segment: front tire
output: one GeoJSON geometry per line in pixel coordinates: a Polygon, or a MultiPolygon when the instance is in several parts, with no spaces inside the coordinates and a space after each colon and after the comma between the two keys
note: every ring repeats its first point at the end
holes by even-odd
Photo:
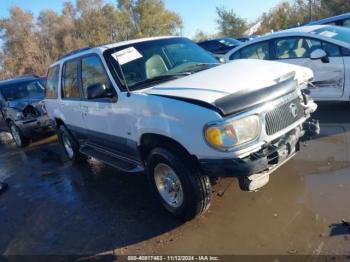
{"type": "Polygon", "coordinates": [[[15,143],[18,148],[23,148],[29,144],[29,139],[24,136],[21,131],[15,124],[14,122],[10,122],[9,125],[9,129],[10,127],[11,134],[15,143]]]}
{"type": "Polygon", "coordinates": [[[65,154],[68,159],[69,160],[75,162],[80,162],[86,159],[85,155],[81,154],[79,150],[80,146],[79,145],[64,125],[62,125],[58,128],[57,133],[58,139],[64,150],[65,154]]]}
{"type": "Polygon", "coordinates": [[[198,169],[177,155],[164,148],[154,148],[149,155],[147,163],[147,174],[151,187],[164,207],[175,216],[185,220],[189,220],[194,218],[199,215],[203,214],[209,208],[211,200],[212,192],[209,177],[201,174],[198,169]]]}

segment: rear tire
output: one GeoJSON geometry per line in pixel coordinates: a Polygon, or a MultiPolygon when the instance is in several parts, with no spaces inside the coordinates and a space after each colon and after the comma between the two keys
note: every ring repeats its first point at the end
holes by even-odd
{"type": "Polygon", "coordinates": [[[189,220],[206,212],[210,206],[212,193],[211,185],[208,176],[202,175],[196,167],[190,165],[179,156],[163,148],[154,148],[149,155],[147,163],[147,174],[152,190],[165,208],[175,216],[185,220],[189,220]]]}
{"type": "Polygon", "coordinates": [[[80,147],[78,143],[73,137],[64,125],[60,125],[57,131],[57,133],[58,139],[63,148],[63,149],[68,160],[75,162],[81,162],[86,159],[86,156],[81,153],[80,153],[79,149],[80,147]]]}
{"type": "Polygon", "coordinates": [[[9,125],[9,129],[10,127],[11,134],[15,143],[18,148],[22,148],[26,147],[29,143],[29,139],[25,137],[19,127],[16,126],[14,122],[10,122],[9,125]]]}

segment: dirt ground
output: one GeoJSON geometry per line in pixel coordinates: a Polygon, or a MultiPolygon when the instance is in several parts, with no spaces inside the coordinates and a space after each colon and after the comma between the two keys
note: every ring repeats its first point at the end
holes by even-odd
{"type": "Polygon", "coordinates": [[[295,158],[276,171],[271,177],[268,185],[258,192],[250,193],[240,191],[236,181],[232,179],[224,179],[216,186],[212,205],[208,213],[198,219],[185,223],[181,223],[159,207],[150,194],[145,176],[124,174],[95,160],[78,165],[73,165],[64,160],[63,153],[54,136],[35,142],[25,149],[16,149],[6,133],[0,133],[0,180],[9,183],[9,189],[0,196],[0,254],[9,255],[77,254],[79,255],[108,253],[121,254],[249,254],[288,255],[305,254],[314,256],[325,255],[350,255],[350,229],[341,220],[350,221],[350,103],[322,104],[315,117],[321,120],[321,136],[303,146],[295,158]]]}

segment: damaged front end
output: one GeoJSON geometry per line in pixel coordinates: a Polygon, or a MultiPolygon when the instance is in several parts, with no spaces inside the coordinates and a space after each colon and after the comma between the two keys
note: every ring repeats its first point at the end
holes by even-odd
{"type": "Polygon", "coordinates": [[[263,105],[256,108],[252,113],[260,115],[263,120],[262,127],[262,134],[250,147],[255,147],[254,149],[242,152],[236,152],[236,157],[227,159],[201,159],[200,164],[204,173],[211,177],[238,177],[240,188],[245,191],[255,191],[262,187],[268,183],[270,174],[293,157],[300,148],[300,143],[309,139],[319,134],[320,130],[318,121],[310,119],[311,115],[317,108],[317,106],[310,97],[307,89],[297,89],[297,91],[291,92],[275,100],[268,102],[263,105]]]}
{"type": "Polygon", "coordinates": [[[44,132],[53,131],[54,129],[54,123],[49,120],[45,106],[43,102],[37,102],[39,103],[29,104],[24,106],[22,110],[17,110],[15,117],[15,124],[21,129],[22,133],[26,136],[31,136],[34,134],[39,134],[44,132]]]}

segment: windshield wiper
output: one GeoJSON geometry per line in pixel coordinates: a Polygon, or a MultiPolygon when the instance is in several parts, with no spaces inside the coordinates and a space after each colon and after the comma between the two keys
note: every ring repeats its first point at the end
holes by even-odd
{"type": "Polygon", "coordinates": [[[150,84],[151,83],[160,81],[169,80],[183,76],[187,76],[191,74],[193,72],[180,72],[182,73],[167,74],[154,77],[147,79],[145,79],[134,84],[135,85],[130,86],[130,88],[133,88],[142,86],[146,84],[150,84]]]}

